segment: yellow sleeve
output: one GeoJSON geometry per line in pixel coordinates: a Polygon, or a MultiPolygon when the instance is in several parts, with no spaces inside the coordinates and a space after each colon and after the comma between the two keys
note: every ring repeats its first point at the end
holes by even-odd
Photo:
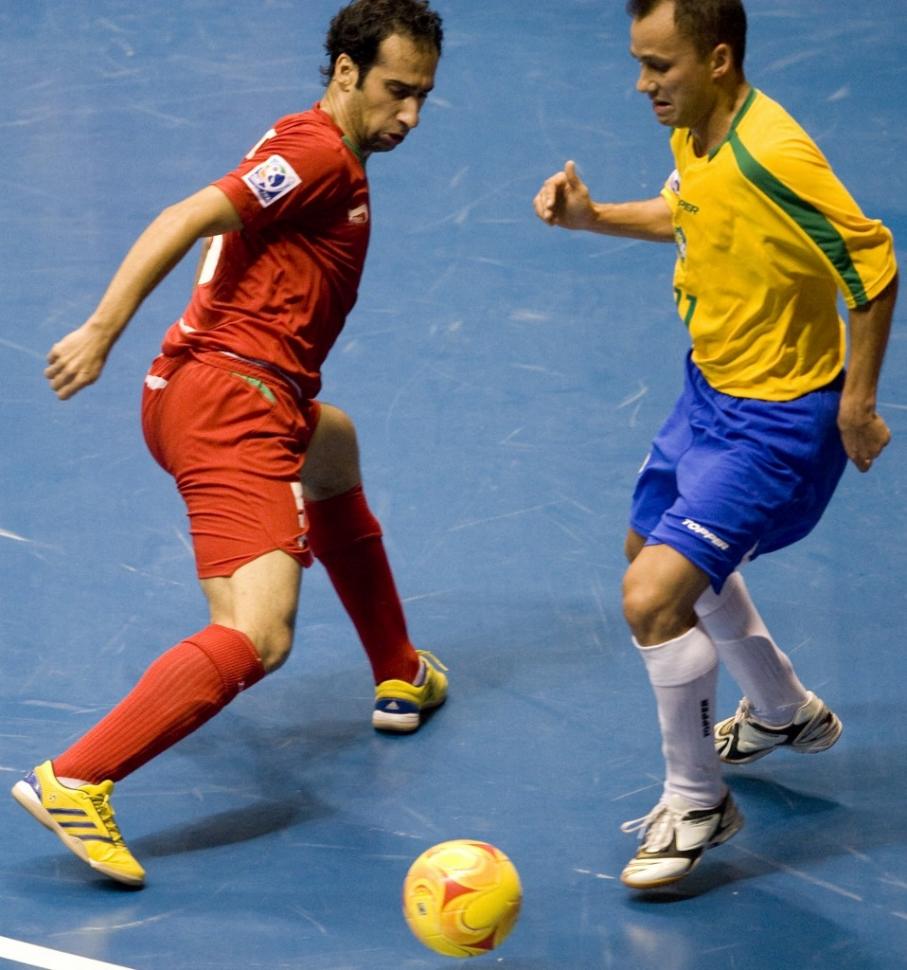
{"type": "Polygon", "coordinates": [[[798,225],[812,241],[827,262],[848,307],[859,307],[871,301],[883,291],[897,273],[892,234],[879,220],[866,217],[856,202],[834,173],[821,151],[810,139],[798,139],[784,142],[765,156],[754,160],[754,180],[798,225]]]}
{"type": "Polygon", "coordinates": [[[675,169],[667,179],[664,184],[660,193],[661,197],[665,199],[671,211],[672,219],[674,216],[678,205],[680,180],[678,171],[675,169]]]}

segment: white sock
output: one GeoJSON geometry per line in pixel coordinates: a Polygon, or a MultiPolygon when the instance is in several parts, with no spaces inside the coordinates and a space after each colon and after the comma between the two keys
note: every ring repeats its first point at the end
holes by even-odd
{"type": "Polygon", "coordinates": [[[679,637],[662,644],[644,647],[633,641],[642,655],[655,695],[662,738],[662,750],[666,764],[665,795],[678,795],[697,807],[710,808],[721,802],[726,789],[721,777],[720,763],[715,750],[712,731],[712,718],[717,678],[718,661],[714,646],[704,631],[698,625],[679,637]]]}
{"type": "Polygon", "coordinates": [[[787,725],[792,721],[797,709],[807,700],[807,692],[797,676],[789,659],[777,646],[752,601],[742,576],[737,571],[728,578],[720,594],[716,594],[709,588],[694,605],[699,623],[714,643],[719,657],[751,703],[754,715],[759,721],[772,726],[787,725]]]}

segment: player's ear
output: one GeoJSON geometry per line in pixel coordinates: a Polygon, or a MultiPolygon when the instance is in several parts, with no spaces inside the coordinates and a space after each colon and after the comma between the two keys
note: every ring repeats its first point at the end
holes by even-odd
{"type": "Polygon", "coordinates": [[[359,67],[347,53],[341,53],[337,58],[334,68],[332,79],[344,93],[347,93],[355,88],[358,83],[359,77],[359,67]]]}
{"type": "Polygon", "coordinates": [[[730,47],[727,43],[721,43],[716,46],[712,52],[710,61],[713,80],[718,80],[724,77],[734,69],[734,60],[733,53],[730,47]]]}

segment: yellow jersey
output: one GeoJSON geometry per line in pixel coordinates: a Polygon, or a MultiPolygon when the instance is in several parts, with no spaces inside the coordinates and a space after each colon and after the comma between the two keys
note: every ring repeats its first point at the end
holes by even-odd
{"type": "Polygon", "coordinates": [[[728,395],[778,401],[791,400],[831,382],[843,367],[846,351],[845,328],[837,309],[837,291],[850,308],[862,306],[879,295],[897,274],[892,235],[881,222],[865,217],[810,137],[780,105],[754,88],[738,112],[724,141],[706,155],[697,157],[689,129],[675,129],[670,140],[676,166],[661,192],[671,209],[678,253],[673,286],[680,315],[690,330],[693,360],[713,388],[728,395]]]}

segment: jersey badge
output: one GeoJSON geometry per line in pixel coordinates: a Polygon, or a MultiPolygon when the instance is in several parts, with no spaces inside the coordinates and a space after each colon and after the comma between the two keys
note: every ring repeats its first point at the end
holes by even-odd
{"type": "Polygon", "coordinates": [[[364,204],[349,210],[348,215],[348,221],[353,224],[363,224],[368,222],[369,218],[369,212],[367,204],[364,204]]]}
{"type": "Polygon", "coordinates": [[[678,225],[674,227],[674,234],[678,255],[681,262],[685,263],[687,255],[687,238],[682,228],[678,225]]]}
{"type": "Polygon", "coordinates": [[[301,179],[292,167],[282,156],[274,154],[246,173],[242,179],[255,195],[263,208],[267,207],[301,184],[301,179]]]}

